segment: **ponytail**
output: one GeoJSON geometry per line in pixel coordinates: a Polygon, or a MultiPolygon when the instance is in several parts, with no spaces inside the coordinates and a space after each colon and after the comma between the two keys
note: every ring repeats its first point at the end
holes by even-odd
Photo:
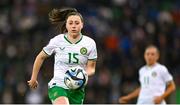
{"type": "Polygon", "coordinates": [[[49,14],[49,19],[51,23],[51,24],[56,25],[57,25],[57,28],[60,33],[64,33],[67,32],[66,27],[66,21],[67,17],[69,17],[71,15],[79,15],[83,21],[82,17],[75,8],[64,8],[62,9],[54,9],[50,12],[49,12],[48,16],[49,14]]]}

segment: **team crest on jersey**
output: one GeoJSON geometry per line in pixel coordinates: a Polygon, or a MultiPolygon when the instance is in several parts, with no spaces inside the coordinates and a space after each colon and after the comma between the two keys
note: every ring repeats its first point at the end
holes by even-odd
{"type": "Polygon", "coordinates": [[[87,54],[87,48],[83,47],[80,49],[80,53],[83,55],[87,54]]]}
{"type": "Polygon", "coordinates": [[[156,72],[152,72],[152,77],[156,77],[157,75],[157,73],[156,72]]]}
{"type": "Polygon", "coordinates": [[[57,97],[58,93],[59,92],[55,92],[53,95],[55,96],[53,97],[57,97]]]}

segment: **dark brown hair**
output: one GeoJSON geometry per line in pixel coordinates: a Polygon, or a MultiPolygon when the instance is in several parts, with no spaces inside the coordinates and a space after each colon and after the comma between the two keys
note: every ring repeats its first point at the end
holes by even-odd
{"type": "Polygon", "coordinates": [[[82,22],[84,22],[82,15],[74,8],[65,8],[61,9],[54,9],[50,12],[49,12],[48,16],[49,14],[49,18],[50,22],[54,25],[57,25],[57,29],[59,33],[63,33],[67,32],[66,25],[66,21],[69,16],[74,15],[78,15],[81,19],[82,22]]]}
{"type": "Polygon", "coordinates": [[[149,45],[145,48],[145,51],[150,48],[155,48],[156,49],[158,54],[160,54],[160,52],[157,46],[153,45],[153,44],[149,45]]]}

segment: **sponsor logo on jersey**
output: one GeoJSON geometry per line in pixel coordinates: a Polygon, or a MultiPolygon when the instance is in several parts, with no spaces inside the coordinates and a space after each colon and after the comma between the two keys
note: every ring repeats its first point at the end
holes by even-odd
{"type": "Polygon", "coordinates": [[[157,73],[156,72],[152,72],[152,77],[156,77],[157,75],[157,73]]]}
{"type": "Polygon", "coordinates": [[[66,48],[64,47],[60,47],[59,46],[60,50],[64,50],[66,48]]]}
{"type": "Polygon", "coordinates": [[[80,53],[83,55],[87,54],[87,48],[83,47],[80,49],[80,53]]]}

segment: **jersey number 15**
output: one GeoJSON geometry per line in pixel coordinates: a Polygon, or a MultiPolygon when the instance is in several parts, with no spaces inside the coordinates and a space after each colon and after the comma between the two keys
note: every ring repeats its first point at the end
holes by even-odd
{"type": "Polygon", "coordinates": [[[79,62],[79,60],[77,56],[80,54],[76,53],[68,53],[69,57],[69,63],[74,63],[78,64],[79,62]]]}

